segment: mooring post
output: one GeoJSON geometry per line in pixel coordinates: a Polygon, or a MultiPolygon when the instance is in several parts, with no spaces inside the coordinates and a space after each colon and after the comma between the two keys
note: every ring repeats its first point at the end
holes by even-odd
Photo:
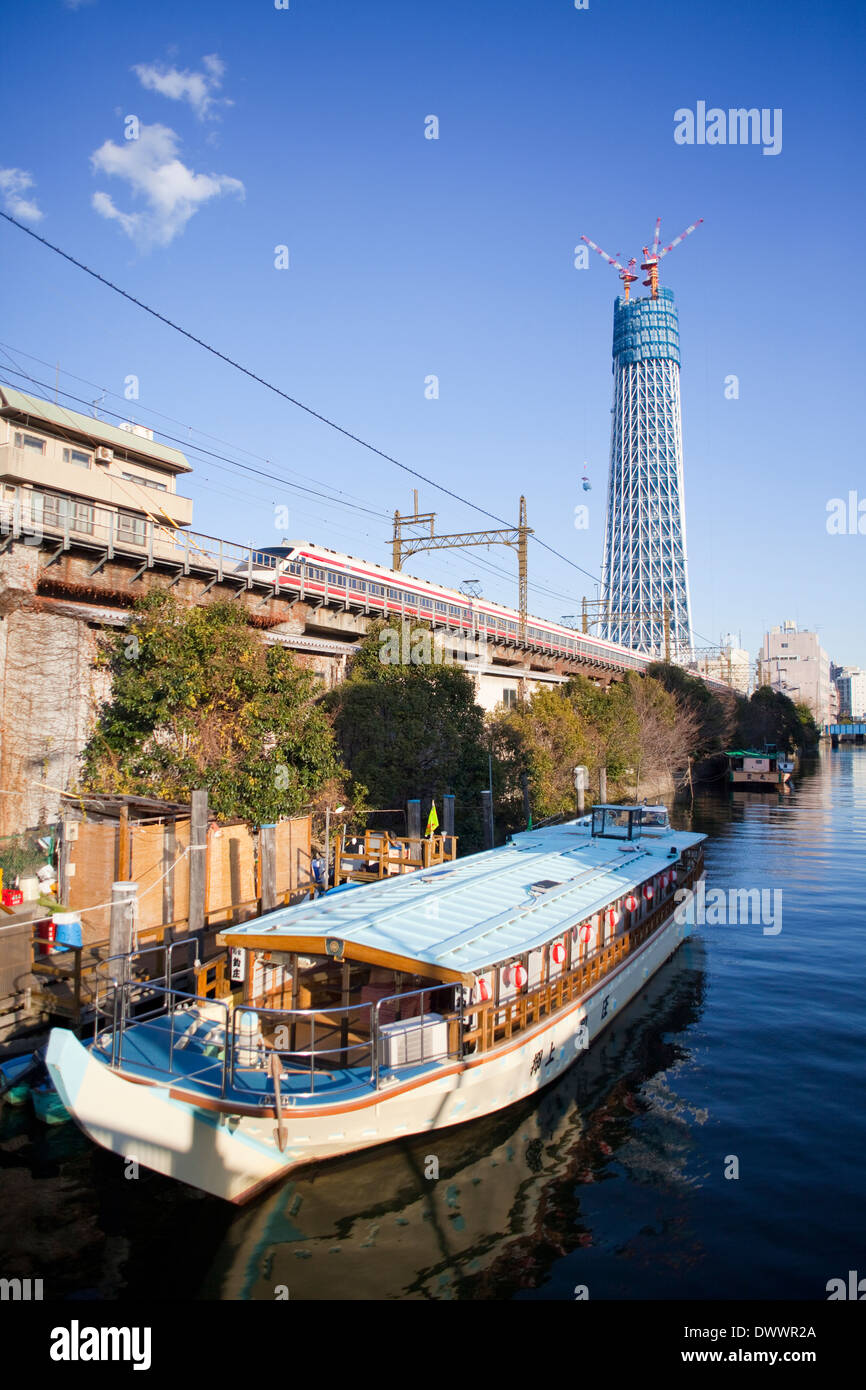
{"type": "Polygon", "coordinates": [[[599,767],[599,799],[603,804],[607,799],[607,773],[606,766],[599,767]]]}
{"type": "Polygon", "coordinates": [[[205,911],[207,856],[208,798],[206,788],[193,791],[191,800],[189,886],[188,931],[201,937],[205,926],[205,911]]]}
{"type": "Polygon", "coordinates": [[[410,858],[420,862],[422,858],[421,829],[421,799],[409,799],[407,803],[407,834],[409,841],[410,858]]]}
{"type": "MultiPolygon", "coordinates": [[[[111,895],[109,937],[109,957],[128,956],[135,948],[135,908],[138,891],[138,883],[126,881],[117,881],[112,884],[111,895]]],[[[114,962],[112,969],[112,977],[123,983],[129,978],[128,960],[114,962]]]]}
{"type": "Polygon", "coordinates": [[[261,872],[261,910],[263,914],[271,911],[277,906],[276,887],[276,847],[275,824],[270,823],[259,826],[259,849],[261,872]]]}
{"type": "Polygon", "coordinates": [[[492,794],[490,790],[485,790],[481,792],[484,839],[484,849],[490,849],[494,848],[494,827],[492,794]]]}
{"type": "Polygon", "coordinates": [[[454,851],[453,842],[454,833],[455,799],[454,794],[445,794],[443,798],[443,813],[442,832],[444,841],[443,848],[444,855],[452,856],[454,851]]]}
{"type": "Polygon", "coordinates": [[[526,824],[526,829],[531,828],[531,808],[529,784],[529,776],[528,772],[523,772],[521,778],[523,798],[524,816],[526,824]]]}

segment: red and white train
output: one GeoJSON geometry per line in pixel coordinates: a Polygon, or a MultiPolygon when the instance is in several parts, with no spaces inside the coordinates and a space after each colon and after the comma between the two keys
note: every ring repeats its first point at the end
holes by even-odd
{"type": "MultiPolygon", "coordinates": [[[[252,559],[253,569],[279,574],[280,586],[296,590],[299,598],[338,604],[357,611],[419,619],[464,636],[519,643],[519,613],[485,598],[476,598],[325,547],[299,541],[255,550],[252,559]]],[[[530,616],[526,628],[526,647],[554,656],[575,656],[622,669],[643,670],[655,659],[595,636],[584,634],[556,623],[530,616]]],[[[709,679],[707,683],[727,690],[723,684],[709,679]]]]}

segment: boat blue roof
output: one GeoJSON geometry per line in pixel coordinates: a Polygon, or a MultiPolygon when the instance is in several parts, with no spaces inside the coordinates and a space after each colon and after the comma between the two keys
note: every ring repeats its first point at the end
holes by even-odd
{"type": "Polygon", "coordinates": [[[274,951],[312,948],[292,946],[291,940],[317,938],[344,943],[346,957],[352,958],[351,943],[385,955],[410,958],[440,970],[472,974],[546,943],[677,861],[684,850],[706,838],[702,835],[676,831],[645,832],[637,842],[591,836],[588,820],[519,833],[503,846],[423,870],[378,881],[346,894],[327,894],[319,899],[276,910],[221,933],[228,944],[244,947],[246,938],[266,938],[274,951]]]}

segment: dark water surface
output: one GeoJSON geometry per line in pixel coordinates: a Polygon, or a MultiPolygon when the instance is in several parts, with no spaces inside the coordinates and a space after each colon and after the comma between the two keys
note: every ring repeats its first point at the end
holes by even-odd
{"type": "Polygon", "coordinates": [[[803,766],[791,795],[700,795],[693,809],[676,813],[681,826],[707,833],[707,889],[781,889],[781,922],[706,923],[560,1082],[533,1101],[442,1136],[427,1136],[302,1173],[240,1211],[150,1174],[126,1181],[121,1161],[97,1149],[71,1125],[45,1130],[23,1109],[0,1116],[0,1275],[43,1277],[45,1298],[273,1299],[280,1284],[292,1299],[439,1298],[574,1298],[577,1285],[597,1298],[826,1298],[826,1281],[866,1267],[866,1130],[863,1077],[866,916],[866,748],[842,748],[803,766]],[[438,1181],[425,1177],[431,1155],[439,1162],[438,1181]]]}

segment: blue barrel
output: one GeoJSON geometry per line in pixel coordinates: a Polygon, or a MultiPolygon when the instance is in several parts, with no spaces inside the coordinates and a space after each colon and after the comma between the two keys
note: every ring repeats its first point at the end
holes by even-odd
{"type": "Polygon", "coordinates": [[[55,951],[65,950],[69,947],[82,947],[82,926],[80,918],[74,913],[54,913],[53,920],[55,927],[55,951]]]}

